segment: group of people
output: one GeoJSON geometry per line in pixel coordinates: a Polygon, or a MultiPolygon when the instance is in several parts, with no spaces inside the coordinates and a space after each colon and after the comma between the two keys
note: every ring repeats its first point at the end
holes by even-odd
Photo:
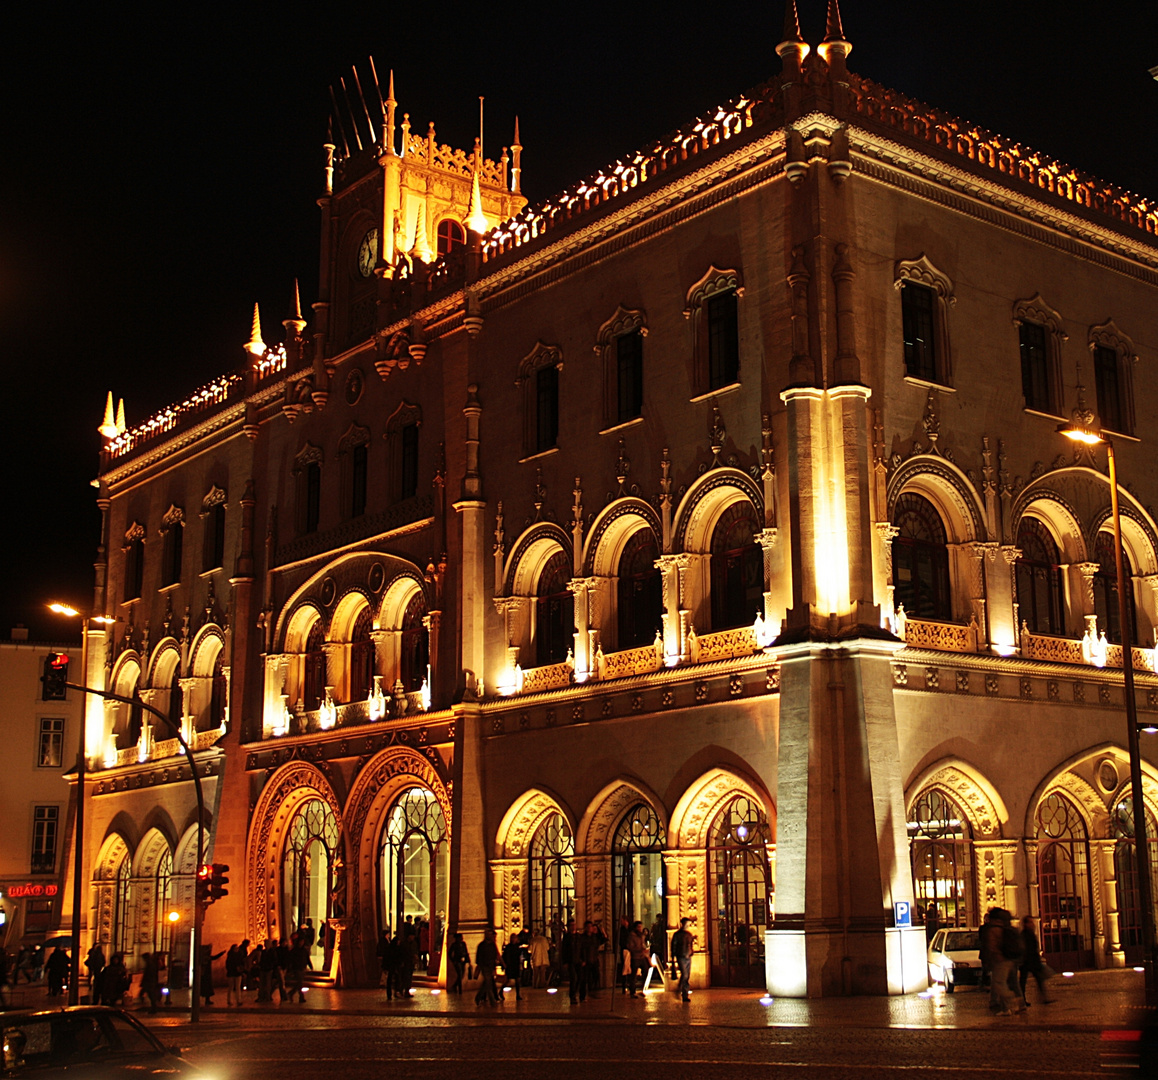
{"type": "Polygon", "coordinates": [[[249,938],[232,945],[225,953],[203,957],[201,989],[207,1004],[211,1004],[213,995],[212,960],[224,954],[227,989],[227,1006],[241,1006],[244,1002],[244,992],[256,990],[256,1002],[260,1004],[272,1003],[278,1007],[287,1000],[304,1004],[306,991],[306,974],[312,967],[311,953],[317,934],[308,918],[289,938],[278,941],[271,938],[250,948],[249,938]]]}
{"type": "Polygon", "coordinates": [[[382,930],[376,951],[380,971],[379,986],[385,986],[388,1000],[405,997],[409,998],[415,969],[436,975],[439,966],[443,932],[443,920],[440,912],[432,923],[420,916],[407,915],[394,935],[388,926],[382,930]]]}
{"type": "MultiPolygon", "coordinates": [[[[101,946],[98,942],[91,947],[83,963],[89,977],[89,1003],[110,1006],[120,1005],[131,987],[132,979],[125,963],[123,953],[115,952],[107,961],[101,946]]],[[[159,958],[153,954],[144,954],[145,972],[142,979],[141,996],[149,995],[154,1012],[160,999],[159,958]]]]}
{"type": "Polygon", "coordinates": [[[980,933],[980,952],[983,971],[988,974],[990,982],[990,1008],[1004,1016],[1024,1011],[1029,1004],[1025,993],[1029,977],[1034,977],[1042,1003],[1052,1003],[1047,984],[1053,973],[1043,960],[1033,918],[1029,916],[1022,918],[1020,928],[1014,926],[1011,912],[996,906],[988,911],[980,933]]]}

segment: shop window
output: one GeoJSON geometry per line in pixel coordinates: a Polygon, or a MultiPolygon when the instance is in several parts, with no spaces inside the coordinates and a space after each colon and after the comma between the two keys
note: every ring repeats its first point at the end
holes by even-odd
{"type": "Polygon", "coordinates": [[[1023,518],[1018,530],[1017,547],[1022,551],[1015,568],[1019,620],[1035,634],[1063,636],[1065,632],[1064,619],[1064,595],[1063,574],[1057,547],[1045,526],[1034,517],[1023,518]]]}
{"type": "Polygon", "coordinates": [[[941,516],[928,500],[914,493],[905,493],[898,498],[893,522],[899,531],[893,542],[894,602],[898,609],[903,607],[907,617],[927,620],[950,621],[952,616],[947,538],[941,516]]]}
{"type": "Polygon", "coordinates": [[[39,743],[37,763],[40,768],[62,768],[63,756],[64,718],[41,717],[39,721],[39,743]]]}
{"type": "Polygon", "coordinates": [[[535,605],[534,645],[537,667],[563,662],[574,645],[574,625],[573,595],[567,587],[570,579],[570,565],[567,555],[561,551],[555,551],[539,575],[535,605]]]}
{"type": "Polygon", "coordinates": [[[938,927],[976,927],[976,886],[971,829],[968,820],[956,802],[939,789],[929,789],[921,794],[912,808],[907,825],[916,906],[916,920],[932,930],[938,927]]]}
{"type": "Polygon", "coordinates": [[[630,537],[620,558],[618,569],[617,596],[617,648],[621,650],[650,645],[663,624],[662,576],[655,564],[659,554],[655,536],[650,528],[642,528],[630,537]]]}
{"type": "MultiPolygon", "coordinates": [[[[1104,531],[1098,533],[1095,548],[1095,561],[1099,564],[1092,581],[1098,628],[1104,629],[1108,641],[1115,644],[1122,644],[1122,635],[1118,594],[1114,541],[1111,533],[1104,531]]],[[[1136,646],[1139,642],[1136,607],[1134,598],[1132,569],[1128,553],[1122,550],[1123,568],[1131,642],[1136,646]]]]}
{"type": "Polygon", "coordinates": [[[711,630],[718,631],[752,624],[757,614],[763,611],[764,594],[763,552],[756,539],[761,527],[754,507],[748,501],[738,501],[728,507],[721,516],[712,534],[711,551],[711,630]]]}
{"type": "Polygon", "coordinates": [[[59,816],[59,808],[55,806],[34,806],[33,839],[31,862],[31,873],[38,874],[43,873],[47,874],[55,872],[56,862],[59,816]]]}

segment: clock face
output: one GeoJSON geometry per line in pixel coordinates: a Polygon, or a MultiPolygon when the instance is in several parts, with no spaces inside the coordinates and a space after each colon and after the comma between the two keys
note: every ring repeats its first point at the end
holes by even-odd
{"type": "Polygon", "coordinates": [[[359,247],[357,257],[357,264],[358,270],[362,277],[368,278],[372,275],[377,258],[378,234],[377,228],[371,228],[365,235],[359,247]]]}

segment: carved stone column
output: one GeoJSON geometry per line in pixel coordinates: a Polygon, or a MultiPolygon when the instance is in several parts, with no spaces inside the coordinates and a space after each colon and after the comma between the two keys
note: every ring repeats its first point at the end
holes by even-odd
{"type": "Polygon", "coordinates": [[[708,908],[707,854],[704,849],[665,850],[662,854],[665,870],[665,885],[668,897],[667,918],[670,926],[678,927],[681,919],[686,918],[692,920],[689,929],[694,938],[692,965],[690,980],[692,987],[702,988],[710,985],[710,969],[709,939],[712,930],[708,908]]]}
{"type": "Polygon", "coordinates": [[[1094,904],[1095,914],[1100,909],[1103,914],[1102,925],[1093,927],[1096,954],[1104,954],[1107,966],[1125,967],[1125,954],[1121,939],[1121,924],[1115,854],[1116,841],[1112,839],[1090,840],[1091,862],[1097,865],[1096,873],[1091,865],[1092,886],[1100,887],[1101,904],[1094,904]]]}
{"type": "MultiPolygon", "coordinates": [[[[182,707],[181,714],[182,734],[188,742],[197,726],[197,719],[203,705],[208,709],[208,704],[212,699],[211,688],[207,699],[204,691],[206,682],[212,677],[199,676],[201,677],[183,677],[178,680],[182,696],[182,707]]],[[[166,738],[172,737],[172,732],[167,732],[166,738]]]]}
{"type": "Polygon", "coordinates": [[[1081,609],[1085,630],[1089,632],[1092,638],[1097,638],[1098,631],[1094,592],[1093,580],[1100,568],[1100,564],[1092,562],[1075,564],[1081,576],[1081,609]]]}
{"type": "Polygon", "coordinates": [[[896,610],[895,605],[895,587],[893,576],[892,542],[899,533],[899,528],[890,522],[881,521],[876,523],[876,529],[881,548],[882,560],[884,573],[885,610],[895,631],[896,610]]]}
{"type": "Polygon", "coordinates": [[[766,624],[772,618],[772,597],[771,588],[772,572],[771,567],[772,551],[777,541],[778,532],[776,528],[770,527],[762,530],[755,536],[762,549],[764,578],[763,582],[764,610],[763,615],[766,624]]]}
{"type": "Polygon", "coordinates": [[[592,645],[592,637],[595,632],[591,611],[594,591],[598,579],[576,577],[568,580],[567,587],[573,596],[574,632],[573,658],[577,681],[584,681],[595,668],[595,654],[592,645]]]}
{"type": "Polygon", "coordinates": [[[1008,545],[1003,545],[1000,550],[1007,565],[1010,595],[1011,599],[1010,604],[1011,615],[1013,622],[1013,642],[1019,649],[1021,646],[1021,631],[1020,608],[1016,582],[1016,564],[1022,555],[1021,549],[1008,545]]]}
{"type": "Polygon", "coordinates": [[[431,696],[432,707],[436,701],[441,702],[445,700],[445,695],[441,690],[438,678],[440,673],[439,666],[439,661],[441,610],[431,610],[423,618],[423,624],[428,634],[428,652],[430,669],[428,686],[431,696]]]}

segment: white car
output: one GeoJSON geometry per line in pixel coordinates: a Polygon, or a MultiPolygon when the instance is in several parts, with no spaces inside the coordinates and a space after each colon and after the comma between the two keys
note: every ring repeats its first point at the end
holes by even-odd
{"type": "Polygon", "coordinates": [[[930,983],[942,983],[951,994],[958,985],[980,985],[982,973],[980,954],[979,930],[975,928],[943,928],[936,932],[927,950],[930,983]]]}

